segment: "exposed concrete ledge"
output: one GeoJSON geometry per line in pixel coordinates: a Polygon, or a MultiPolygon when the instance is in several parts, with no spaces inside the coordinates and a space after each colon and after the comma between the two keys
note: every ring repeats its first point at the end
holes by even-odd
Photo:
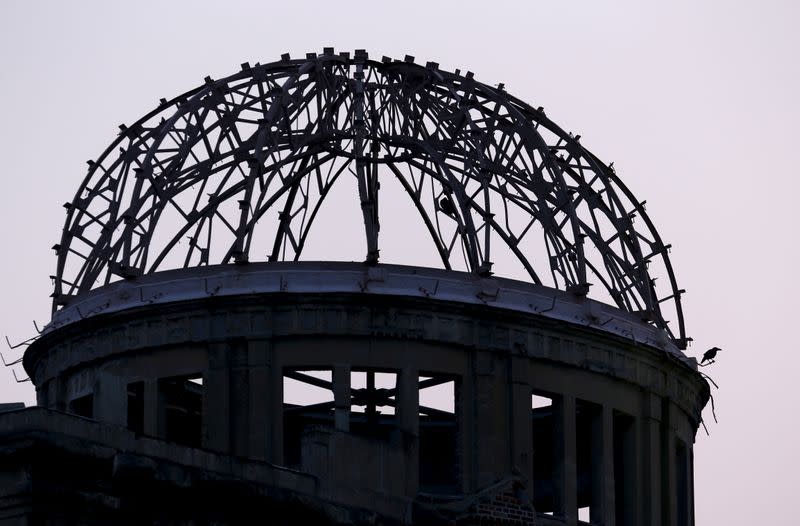
{"type": "Polygon", "coordinates": [[[708,397],[708,387],[697,371],[696,361],[680,352],[661,330],[620,309],[562,291],[517,281],[435,269],[388,265],[368,266],[360,263],[306,262],[212,266],[161,272],[104,286],[76,298],[56,314],[44,334],[27,349],[22,364],[38,387],[59,376],[122,357],[127,353],[195,346],[201,359],[208,342],[229,343],[236,339],[251,341],[329,337],[369,338],[377,341],[418,340],[448,348],[459,348],[526,356],[530,359],[575,367],[628,382],[675,401],[698,426],[702,409],[708,397]]]}
{"type": "Polygon", "coordinates": [[[392,265],[367,266],[361,263],[327,262],[282,262],[278,263],[252,263],[244,265],[221,265],[164,271],[129,280],[115,282],[74,298],[63,308],[55,313],[52,320],[45,329],[46,333],[90,317],[141,307],[212,297],[277,293],[312,293],[319,294],[354,293],[425,298],[476,305],[483,305],[541,316],[598,330],[666,351],[696,370],[696,361],[680,352],[664,331],[649,324],[630,313],[603,303],[556,289],[504,278],[483,278],[467,273],[420,267],[392,265]]]}

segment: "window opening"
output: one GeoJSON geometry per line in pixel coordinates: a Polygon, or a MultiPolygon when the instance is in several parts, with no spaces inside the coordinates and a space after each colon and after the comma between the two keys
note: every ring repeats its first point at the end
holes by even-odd
{"type": "Polygon", "coordinates": [[[456,376],[431,374],[419,377],[419,461],[419,473],[420,487],[423,491],[435,493],[456,493],[459,487],[460,459],[459,437],[460,433],[457,412],[459,392],[459,380],[456,376]]]}
{"type": "Polygon", "coordinates": [[[93,401],[94,397],[92,393],[75,399],[69,402],[69,412],[82,417],[89,418],[93,418],[93,401]]]}
{"type": "Polygon", "coordinates": [[[305,430],[313,426],[327,427],[332,428],[334,424],[334,399],[331,369],[285,369],[283,374],[284,456],[284,463],[288,466],[300,467],[301,463],[301,446],[302,436],[305,430]]]}
{"type": "Polygon", "coordinates": [[[192,447],[200,447],[202,440],[203,384],[196,381],[203,376],[197,374],[159,379],[158,385],[160,396],[163,406],[164,428],[163,434],[166,440],[192,447]]]}
{"type": "Polygon", "coordinates": [[[613,418],[614,466],[615,516],[617,526],[633,526],[635,519],[635,463],[636,455],[634,435],[634,425],[635,421],[633,417],[616,411],[613,418]]]}
{"type": "Polygon", "coordinates": [[[579,520],[593,524],[598,524],[603,520],[599,515],[598,498],[601,494],[599,486],[602,480],[601,464],[602,448],[602,406],[580,399],[576,401],[576,431],[577,495],[579,515],[579,520]]]}
{"type": "Polygon", "coordinates": [[[144,381],[139,381],[128,384],[127,389],[127,427],[135,433],[140,434],[144,433],[144,381]]]}
{"type": "Polygon", "coordinates": [[[387,439],[393,430],[397,428],[397,424],[395,416],[397,384],[397,373],[372,370],[352,370],[351,375],[351,400],[350,429],[352,433],[376,438],[387,439]]]}
{"type": "Polygon", "coordinates": [[[555,486],[556,455],[558,451],[556,444],[555,401],[554,397],[541,393],[532,393],[532,413],[533,461],[534,485],[534,506],[537,512],[549,515],[554,515],[556,503],[555,486]]]}

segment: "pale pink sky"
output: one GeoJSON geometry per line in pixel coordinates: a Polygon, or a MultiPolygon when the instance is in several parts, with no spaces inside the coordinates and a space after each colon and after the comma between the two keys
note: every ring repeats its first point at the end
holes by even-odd
{"type": "MultiPolygon", "coordinates": [[[[116,136],[118,124],[132,122],[155,106],[160,97],[170,97],[198,85],[207,74],[217,78],[237,71],[241,62],[268,62],[287,51],[297,56],[329,45],[345,51],[364,47],[374,55],[415,55],[419,62],[437,61],[443,69],[470,69],[486,84],[504,82],[508,91],[535,106],[542,106],[561,127],[582,135],[581,143],[607,162],[614,161],[618,174],[647,207],[664,240],[674,246],[671,254],[680,286],[688,290],[684,304],[695,356],[714,344],[726,349],[710,371],[722,389],[714,392],[720,424],[709,424],[711,438],[700,432],[696,449],[696,492],[698,525],[787,524],[795,510],[796,473],[799,469],[796,374],[800,361],[794,318],[799,289],[797,280],[798,164],[794,159],[800,118],[799,4],[792,1],[462,2],[322,2],[52,2],[4,0],[0,5],[0,160],[0,247],[0,333],[19,341],[33,334],[32,320],[47,321],[54,260],[50,246],[58,240],[65,213],[60,204],[71,199],[86,170],[85,159],[96,158],[116,136]]],[[[16,385],[9,369],[0,368],[0,401],[34,400],[29,384],[16,385]]]]}

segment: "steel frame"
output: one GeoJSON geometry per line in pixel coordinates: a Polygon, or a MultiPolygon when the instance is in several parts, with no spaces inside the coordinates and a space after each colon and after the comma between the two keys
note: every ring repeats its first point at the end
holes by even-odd
{"type": "Polygon", "coordinates": [[[120,135],[96,161],[89,161],[89,172],[67,210],[54,279],[53,311],[69,303],[72,297],[120,278],[129,278],[169,268],[263,260],[299,260],[315,218],[333,185],[344,175],[356,177],[363,218],[367,264],[380,262],[380,178],[394,176],[418,211],[445,269],[461,268],[486,277],[492,273],[493,253],[509,250],[534,282],[585,295],[592,281],[601,284],[618,306],[663,329],[680,349],[687,346],[680,295],[665,245],[645,212],[644,203],[637,201],[611,168],[585,149],[576,137],[559,128],[544,113],[497,88],[477,82],[471,73],[441,71],[436,63],[414,64],[414,58],[371,60],[365,51],[338,54],[328,47],[322,53],[260,65],[243,64],[240,72],[218,81],[207,77],[205,84],[162,104],[131,126],[120,126],[120,135]],[[544,238],[547,259],[528,257],[534,238],[544,238]],[[266,253],[255,248],[265,237],[270,236],[266,253]],[[667,278],[666,286],[655,287],[655,274],[667,278]]]}

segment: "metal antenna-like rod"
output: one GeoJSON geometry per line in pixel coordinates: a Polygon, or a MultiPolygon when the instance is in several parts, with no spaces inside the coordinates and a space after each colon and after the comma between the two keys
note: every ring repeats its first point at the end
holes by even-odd
{"type": "Polygon", "coordinates": [[[15,370],[12,369],[12,373],[17,383],[22,383],[29,382],[31,381],[30,377],[26,377],[26,378],[20,380],[17,376],[15,370]]]}
{"type": "Polygon", "coordinates": [[[34,341],[37,337],[37,336],[32,337],[19,343],[15,345],[11,344],[11,343],[7,335],[5,337],[8,347],[13,350],[20,347],[30,345],[30,343],[34,341]]]}
{"type": "Polygon", "coordinates": [[[23,358],[21,357],[18,359],[14,361],[7,363],[4,358],[1,352],[0,355],[0,360],[2,360],[3,365],[7,367],[17,364],[21,362],[23,358]]]}

